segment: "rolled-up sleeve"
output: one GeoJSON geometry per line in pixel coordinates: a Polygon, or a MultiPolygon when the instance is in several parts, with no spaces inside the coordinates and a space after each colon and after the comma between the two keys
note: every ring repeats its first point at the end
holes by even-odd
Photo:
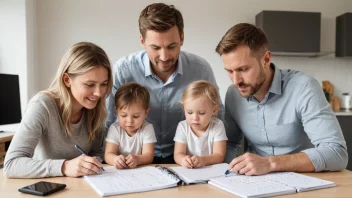
{"type": "Polygon", "coordinates": [[[325,98],[324,94],[320,85],[315,79],[313,79],[302,85],[300,92],[297,99],[297,106],[298,113],[301,118],[304,129],[314,146],[315,147],[301,151],[306,153],[313,163],[316,172],[323,171],[336,171],[345,169],[348,162],[348,156],[346,143],[340,126],[335,115],[332,110],[330,105],[325,98]]]}

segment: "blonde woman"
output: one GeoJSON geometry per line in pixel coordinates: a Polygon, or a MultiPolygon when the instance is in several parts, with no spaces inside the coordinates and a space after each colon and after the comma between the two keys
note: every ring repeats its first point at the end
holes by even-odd
{"type": "Polygon", "coordinates": [[[95,156],[103,156],[103,128],[106,116],[105,103],[106,96],[110,93],[112,85],[111,67],[106,53],[99,47],[91,43],[86,42],[82,42],[74,45],[68,50],[62,59],[58,70],[54,80],[48,89],[37,94],[30,100],[25,114],[8,150],[5,160],[4,167],[5,175],[10,178],[33,178],[63,176],[76,177],[99,173],[102,165],[95,156]],[[75,144],[79,145],[89,156],[83,155],[74,148],[75,144]]]}

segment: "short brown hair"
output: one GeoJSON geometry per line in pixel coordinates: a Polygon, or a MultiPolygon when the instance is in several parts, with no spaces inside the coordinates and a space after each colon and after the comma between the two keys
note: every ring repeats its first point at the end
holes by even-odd
{"type": "Polygon", "coordinates": [[[176,25],[178,28],[180,36],[183,34],[184,24],[182,15],[180,11],[176,9],[173,5],[168,5],[161,3],[155,3],[148,5],[141,13],[139,19],[139,29],[142,36],[144,39],[147,30],[152,30],[158,32],[165,32],[170,29],[174,26],[176,25]]]}
{"type": "Polygon", "coordinates": [[[226,54],[234,50],[239,46],[241,45],[245,45],[249,47],[252,53],[257,54],[259,53],[261,55],[267,51],[268,49],[268,42],[265,33],[259,28],[251,24],[245,23],[239,23],[228,30],[219,43],[216,48],[216,52],[221,55],[226,54]]]}
{"type": "Polygon", "coordinates": [[[219,103],[219,94],[217,89],[214,85],[209,82],[205,80],[197,80],[199,81],[195,81],[188,85],[184,91],[182,96],[181,105],[184,106],[184,104],[187,100],[191,100],[196,99],[200,97],[204,96],[210,100],[213,105],[218,105],[219,103]]]}
{"type": "Polygon", "coordinates": [[[135,104],[141,105],[146,111],[149,107],[150,97],[148,90],[144,87],[134,82],[130,82],[132,83],[127,83],[121,86],[120,86],[115,95],[115,109],[117,110],[125,108],[135,104]]]}

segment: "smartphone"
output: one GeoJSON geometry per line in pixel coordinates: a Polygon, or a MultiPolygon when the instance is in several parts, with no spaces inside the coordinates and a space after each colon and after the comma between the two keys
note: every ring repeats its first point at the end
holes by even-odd
{"type": "Polygon", "coordinates": [[[49,182],[41,181],[34,184],[29,185],[19,189],[19,192],[21,192],[35,195],[44,196],[48,195],[61,190],[65,188],[66,186],[66,184],[53,183],[49,182]]]}

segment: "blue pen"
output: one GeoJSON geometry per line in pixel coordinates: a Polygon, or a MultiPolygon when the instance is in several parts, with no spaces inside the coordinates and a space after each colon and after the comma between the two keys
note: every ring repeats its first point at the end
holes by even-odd
{"type": "Polygon", "coordinates": [[[228,174],[232,173],[234,172],[230,170],[226,170],[225,172],[225,176],[230,175],[228,174]]]}
{"type": "MultiPolygon", "coordinates": [[[[89,156],[82,150],[84,149],[80,148],[77,144],[75,144],[75,148],[80,152],[83,154],[89,156]]],[[[102,162],[102,160],[99,156],[97,157],[101,164],[102,162]]],[[[101,167],[100,169],[103,171],[106,171],[101,167]]]]}

